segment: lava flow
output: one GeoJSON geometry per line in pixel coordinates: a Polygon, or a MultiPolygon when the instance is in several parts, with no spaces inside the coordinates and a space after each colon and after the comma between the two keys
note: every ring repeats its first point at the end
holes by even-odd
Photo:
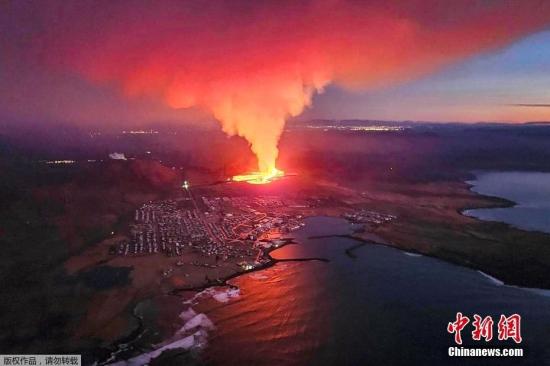
{"type": "Polygon", "coordinates": [[[238,182],[246,182],[252,184],[266,184],[281,178],[285,176],[284,172],[273,167],[269,172],[251,172],[246,174],[233,176],[231,181],[238,182]]]}

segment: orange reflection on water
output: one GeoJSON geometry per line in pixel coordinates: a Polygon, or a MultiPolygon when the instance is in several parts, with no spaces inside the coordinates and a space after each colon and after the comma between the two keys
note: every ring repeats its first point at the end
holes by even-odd
{"type": "Polygon", "coordinates": [[[209,300],[200,305],[200,311],[206,313],[216,326],[207,350],[203,354],[205,360],[214,364],[252,364],[259,365],[288,364],[309,365],[316,352],[327,340],[331,331],[329,321],[332,310],[330,301],[326,301],[327,291],[324,281],[326,274],[324,263],[314,262],[303,262],[299,263],[285,262],[265,270],[239,277],[233,283],[241,289],[241,297],[227,304],[221,304],[209,300]]]}

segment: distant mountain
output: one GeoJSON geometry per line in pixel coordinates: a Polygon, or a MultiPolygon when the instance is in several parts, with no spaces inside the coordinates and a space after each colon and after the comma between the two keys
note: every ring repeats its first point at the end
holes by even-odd
{"type": "Polygon", "coordinates": [[[462,128],[469,127],[483,127],[487,126],[498,127],[512,127],[538,125],[542,126],[546,126],[550,125],[550,121],[532,121],[520,123],[512,123],[492,121],[483,121],[468,123],[457,121],[446,121],[442,122],[406,120],[400,121],[379,120],[361,119],[313,119],[311,120],[301,121],[295,120],[288,123],[289,127],[308,126],[322,126],[327,125],[350,126],[390,126],[413,127],[429,126],[432,127],[453,127],[453,126],[462,128]]]}

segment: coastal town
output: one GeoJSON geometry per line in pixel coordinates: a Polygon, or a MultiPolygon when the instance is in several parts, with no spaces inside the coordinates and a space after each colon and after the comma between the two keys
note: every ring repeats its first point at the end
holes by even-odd
{"type": "MultiPolygon", "coordinates": [[[[302,215],[290,215],[286,209],[291,202],[285,202],[278,197],[271,196],[261,197],[209,197],[205,196],[195,199],[190,195],[156,202],[148,202],[135,210],[134,219],[129,228],[129,238],[121,241],[110,247],[110,254],[122,256],[143,256],[160,254],[170,257],[178,257],[190,252],[206,257],[214,257],[216,261],[238,260],[243,269],[250,269],[264,261],[263,250],[293,231],[304,225],[302,215]],[[253,264],[246,260],[256,257],[253,264]]],[[[164,276],[170,276],[168,271],[164,276]]],[[[176,265],[183,265],[181,261],[176,265]]]]}
{"type": "MultiPolygon", "coordinates": [[[[254,270],[273,262],[269,252],[292,241],[292,233],[305,225],[304,217],[322,213],[324,208],[332,208],[337,203],[329,196],[308,196],[297,198],[281,195],[230,195],[226,190],[192,189],[186,180],[178,193],[167,199],[146,202],[137,207],[124,235],[120,235],[116,241],[111,242],[108,249],[109,255],[124,259],[129,264],[139,259],[140,264],[149,257],[159,259],[164,258],[157,272],[162,278],[176,280],[173,276],[186,279],[186,283],[195,283],[199,273],[215,281],[225,276],[220,273],[229,273],[254,270]]],[[[343,205],[339,215],[351,223],[370,229],[393,220],[396,216],[359,207],[343,205]]]]}

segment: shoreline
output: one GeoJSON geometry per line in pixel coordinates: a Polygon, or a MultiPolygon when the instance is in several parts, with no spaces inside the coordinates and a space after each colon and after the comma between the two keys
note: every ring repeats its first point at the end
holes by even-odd
{"type": "MultiPolygon", "coordinates": [[[[493,206],[467,206],[457,209],[457,213],[463,216],[475,219],[483,222],[489,220],[482,220],[474,216],[471,216],[464,214],[465,211],[479,209],[507,208],[517,207],[518,203],[509,199],[497,196],[488,195],[477,192],[471,189],[476,186],[470,182],[474,181],[469,179],[461,182],[467,186],[467,190],[473,194],[484,198],[489,201],[493,202],[497,205],[493,206]]],[[[497,222],[501,223],[512,226],[511,225],[503,222],[497,221],[490,221],[493,222],[497,222]]]]}
{"type": "MultiPolygon", "coordinates": [[[[326,235],[310,236],[306,238],[312,240],[327,238],[346,238],[358,242],[358,243],[344,249],[346,255],[352,259],[358,258],[354,251],[366,245],[378,245],[392,248],[398,250],[404,254],[408,254],[425,256],[451,264],[474,270],[491,282],[496,286],[505,286],[527,291],[538,293],[542,296],[550,296],[550,289],[542,288],[535,288],[517,285],[500,280],[498,273],[494,276],[482,268],[470,265],[469,262],[440,257],[429,253],[425,253],[413,248],[404,248],[392,243],[384,243],[370,239],[366,239],[356,235],[350,234],[332,234],[326,235]]],[[[196,286],[175,288],[165,294],[167,295],[180,297],[182,293],[191,292],[200,292],[213,287],[227,287],[231,289],[238,289],[238,286],[227,282],[242,275],[258,272],[271,267],[280,262],[292,262],[321,261],[327,263],[331,261],[326,258],[317,257],[305,258],[289,258],[277,259],[272,257],[270,253],[275,250],[291,244],[300,244],[293,238],[287,238],[284,243],[276,247],[264,248],[261,249],[262,253],[261,258],[267,261],[249,270],[238,271],[222,278],[214,280],[210,280],[203,284],[196,286]]],[[[140,318],[139,325],[130,334],[119,341],[113,343],[112,353],[117,352],[121,345],[130,345],[139,338],[143,330],[143,325],[140,318]]],[[[98,364],[104,364],[121,361],[116,359],[112,360],[104,361],[98,364]]],[[[499,201],[512,201],[505,200],[495,197],[499,201]]],[[[133,312],[134,317],[138,316],[133,312]]]]}
{"type": "MultiPolygon", "coordinates": [[[[426,252],[410,247],[398,244],[394,241],[383,242],[364,238],[351,232],[350,234],[335,234],[306,237],[311,240],[326,238],[345,238],[353,240],[357,243],[344,249],[346,255],[352,259],[358,258],[355,251],[362,247],[370,244],[394,248],[405,254],[425,256],[476,271],[496,286],[506,286],[537,293],[543,296],[550,296],[550,288],[543,287],[537,288],[529,286],[529,279],[518,278],[514,279],[507,278],[505,282],[500,278],[506,278],[506,273],[501,276],[502,272],[490,269],[486,266],[474,264],[467,259],[457,258],[449,258],[445,256],[426,252]]],[[[286,238],[282,244],[276,247],[261,248],[260,263],[251,269],[236,271],[220,278],[210,279],[202,283],[189,286],[175,287],[164,293],[166,295],[180,297],[189,292],[200,292],[215,287],[227,287],[231,289],[239,289],[236,285],[228,282],[242,275],[254,273],[272,267],[280,262],[292,262],[319,261],[327,263],[329,259],[316,257],[308,258],[287,258],[277,259],[272,257],[270,253],[287,245],[294,244],[300,244],[293,238],[286,238]]],[[[461,180],[460,183],[464,185],[470,194],[483,198],[483,200],[454,210],[460,215],[484,224],[489,222],[464,214],[466,210],[486,208],[510,208],[518,205],[517,203],[508,199],[496,196],[489,196],[471,190],[475,185],[469,180],[461,180]]],[[[130,345],[139,339],[143,326],[138,318],[138,326],[131,331],[129,335],[112,343],[108,348],[111,356],[119,351],[120,346],[130,345]]],[[[522,229],[506,223],[496,221],[495,223],[526,232],[535,232],[547,235],[547,233],[522,229]]],[[[322,216],[339,217],[332,214],[306,215],[308,217],[322,216]]],[[[116,358],[108,362],[122,361],[116,358]]],[[[103,364],[108,361],[103,360],[103,364]]],[[[380,238],[385,241],[384,237],[380,238]]]]}
{"type": "MultiPolygon", "coordinates": [[[[199,293],[210,288],[217,287],[227,287],[231,289],[237,289],[239,287],[227,282],[242,275],[258,272],[271,267],[280,262],[295,262],[318,261],[328,263],[329,259],[319,257],[303,258],[290,258],[278,259],[271,257],[270,253],[275,250],[291,244],[297,244],[293,238],[287,238],[284,243],[276,247],[266,248],[262,249],[262,258],[267,258],[266,262],[253,268],[253,269],[236,272],[222,278],[214,280],[210,280],[206,283],[196,286],[189,287],[175,288],[165,294],[167,295],[180,297],[180,294],[186,292],[194,292],[199,293]]],[[[126,336],[114,342],[108,347],[100,348],[108,353],[108,358],[96,361],[98,365],[106,365],[127,360],[117,358],[116,355],[118,352],[125,351],[128,346],[139,339],[144,331],[143,319],[135,313],[135,308],[139,303],[133,307],[132,316],[138,321],[138,325],[126,336]]]]}
{"type": "Polygon", "coordinates": [[[126,351],[128,346],[143,336],[144,330],[143,318],[136,313],[136,309],[140,302],[138,302],[133,308],[132,313],[132,317],[137,320],[137,326],[126,336],[114,342],[108,347],[101,347],[100,349],[105,351],[108,355],[106,359],[102,360],[97,360],[97,365],[109,365],[116,362],[120,361],[117,357],[118,354],[126,351]]]}
{"type": "Polygon", "coordinates": [[[262,259],[266,259],[266,262],[259,265],[249,270],[245,270],[233,273],[222,278],[214,280],[210,280],[206,283],[201,285],[195,286],[175,288],[168,292],[167,294],[173,296],[179,296],[179,293],[191,291],[192,292],[199,292],[212,287],[223,286],[235,287],[235,286],[226,282],[239,276],[256,272],[269,268],[280,262],[297,262],[312,261],[331,262],[327,259],[318,257],[304,258],[290,258],[278,259],[274,258],[269,254],[273,251],[282,248],[287,245],[294,244],[299,244],[294,241],[294,238],[287,238],[284,243],[277,247],[273,247],[261,249],[262,253],[262,259]]]}
{"type": "Polygon", "coordinates": [[[393,244],[379,242],[350,234],[334,234],[330,235],[311,236],[307,239],[315,240],[329,238],[344,238],[360,242],[357,244],[349,247],[345,249],[346,254],[354,260],[357,256],[353,252],[357,249],[367,245],[377,245],[395,249],[405,254],[410,254],[424,256],[445,262],[450,264],[477,271],[482,275],[493,282],[496,285],[512,287],[528,291],[546,291],[550,292],[550,288],[546,288],[542,287],[538,288],[518,285],[501,280],[498,275],[494,276],[492,274],[488,273],[481,268],[468,265],[466,262],[462,262],[436,256],[432,254],[422,252],[412,248],[405,249],[393,244]]]}
{"type": "Polygon", "coordinates": [[[485,209],[510,208],[518,207],[520,203],[511,200],[503,197],[489,195],[477,192],[471,189],[475,187],[475,185],[471,183],[471,179],[463,182],[468,186],[468,191],[474,194],[485,198],[496,203],[496,206],[485,206],[481,207],[477,206],[467,206],[456,211],[463,216],[474,219],[481,222],[489,222],[502,224],[514,229],[525,231],[527,232],[538,233],[546,235],[550,235],[550,233],[544,231],[533,229],[527,229],[505,222],[497,220],[487,220],[479,218],[476,216],[472,216],[465,213],[467,211],[485,209]]]}

